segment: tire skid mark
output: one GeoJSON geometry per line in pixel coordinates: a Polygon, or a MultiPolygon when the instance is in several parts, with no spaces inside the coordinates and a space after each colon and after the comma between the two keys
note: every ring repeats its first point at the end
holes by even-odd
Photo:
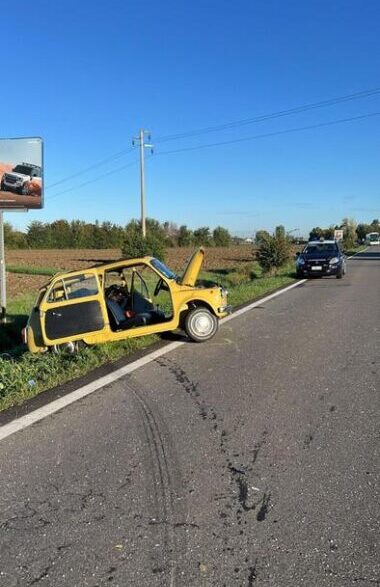
{"type": "MultiPolygon", "coordinates": [[[[198,383],[193,381],[182,367],[169,357],[163,357],[155,360],[160,367],[165,368],[188,395],[202,419],[210,422],[212,433],[216,434],[219,440],[219,449],[224,462],[223,469],[227,468],[230,474],[231,482],[236,483],[238,492],[237,498],[238,504],[232,505],[236,498],[236,492],[229,493],[215,496],[215,501],[230,499],[224,506],[224,511],[220,511],[220,517],[223,521],[223,525],[225,529],[223,540],[224,545],[223,552],[233,555],[236,548],[228,530],[229,525],[228,518],[232,515],[234,510],[238,526],[242,525],[242,515],[250,512],[260,506],[259,510],[255,518],[259,522],[264,521],[268,511],[268,506],[271,495],[265,492],[261,492],[261,497],[249,504],[249,491],[247,477],[252,471],[261,449],[265,445],[267,432],[263,430],[262,437],[254,446],[248,468],[241,464],[235,466],[232,461],[240,455],[232,448],[229,433],[225,430],[223,418],[218,415],[214,407],[210,405],[202,398],[198,383]]],[[[247,557],[243,568],[235,567],[233,582],[240,581],[239,585],[251,587],[257,578],[257,558],[252,564],[247,557]],[[246,573],[245,578],[240,575],[246,573]]],[[[245,530],[240,530],[240,535],[244,535],[245,530]]],[[[238,425],[233,428],[235,432],[238,425]]]]}
{"type": "MultiPolygon", "coordinates": [[[[186,551],[185,545],[180,544],[177,528],[197,528],[195,524],[176,520],[176,510],[173,498],[174,489],[172,476],[169,462],[167,444],[161,431],[157,416],[155,416],[146,399],[144,389],[134,380],[129,379],[127,385],[136,400],[142,414],[145,433],[149,449],[152,466],[153,484],[155,496],[155,504],[158,514],[157,518],[149,521],[148,525],[152,526],[156,525],[162,528],[164,544],[164,563],[160,571],[169,570],[169,587],[176,587],[178,576],[178,557],[186,551]]],[[[183,534],[183,539],[186,540],[186,534],[183,534]]],[[[152,569],[153,574],[158,569],[152,569]]]]}

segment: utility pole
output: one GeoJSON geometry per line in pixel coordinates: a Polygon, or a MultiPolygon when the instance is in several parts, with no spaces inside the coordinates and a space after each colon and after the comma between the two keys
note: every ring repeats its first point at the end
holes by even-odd
{"type": "Polygon", "coordinates": [[[3,211],[0,211],[0,322],[5,323],[6,321],[6,277],[5,254],[4,231],[4,222],[3,211]]]}
{"type": "Polygon", "coordinates": [[[145,163],[144,158],[145,152],[145,148],[149,148],[153,151],[153,145],[145,142],[145,136],[148,136],[148,140],[150,141],[150,134],[148,130],[140,129],[139,135],[133,138],[132,144],[140,146],[140,181],[141,203],[141,219],[142,235],[144,239],[146,236],[146,210],[145,187],[145,163]]]}

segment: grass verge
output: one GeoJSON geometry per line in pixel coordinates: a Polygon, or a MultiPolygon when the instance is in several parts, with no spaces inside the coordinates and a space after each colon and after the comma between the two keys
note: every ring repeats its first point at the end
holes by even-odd
{"type": "Polygon", "coordinates": [[[45,267],[37,267],[31,266],[29,267],[25,266],[7,265],[6,269],[9,272],[18,274],[37,275],[52,276],[59,272],[59,270],[53,268],[45,267]]]}
{"type": "MultiPolygon", "coordinates": [[[[34,296],[29,294],[12,301],[9,306],[9,323],[0,327],[0,399],[0,411],[19,404],[45,390],[81,376],[103,364],[115,361],[138,350],[149,346],[160,339],[154,335],[127,340],[117,343],[108,343],[84,349],[76,355],[72,356],[57,355],[50,353],[35,355],[28,352],[18,343],[20,332],[26,321],[34,296]]],[[[201,280],[217,282],[229,289],[229,303],[235,306],[248,302],[294,281],[294,264],[290,263],[275,275],[270,277],[263,275],[257,263],[253,263],[241,270],[216,270],[201,273],[201,280]]]]}

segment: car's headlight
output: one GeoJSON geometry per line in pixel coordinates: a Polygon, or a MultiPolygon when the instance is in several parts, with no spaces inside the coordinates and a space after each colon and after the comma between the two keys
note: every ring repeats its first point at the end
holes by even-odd
{"type": "Polygon", "coordinates": [[[222,297],[227,297],[229,293],[227,289],[223,287],[220,288],[220,289],[222,297]]]}
{"type": "Polygon", "coordinates": [[[303,265],[305,264],[305,260],[301,257],[298,257],[297,260],[297,264],[299,265],[303,265]]]}
{"type": "Polygon", "coordinates": [[[339,262],[339,258],[337,257],[332,257],[334,258],[330,259],[329,264],[330,262],[330,265],[338,264],[339,262]]]}

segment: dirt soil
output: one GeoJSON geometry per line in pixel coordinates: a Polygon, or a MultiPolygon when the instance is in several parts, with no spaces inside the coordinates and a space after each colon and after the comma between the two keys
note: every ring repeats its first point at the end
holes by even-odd
{"type": "Polygon", "coordinates": [[[36,275],[16,274],[7,272],[7,288],[8,300],[23,295],[30,293],[36,294],[38,290],[49,278],[45,276],[36,275]]]}
{"type": "Polygon", "coordinates": [[[37,209],[41,208],[41,197],[32,195],[28,196],[21,195],[6,191],[0,191],[0,209],[18,208],[22,208],[37,209]]]}

